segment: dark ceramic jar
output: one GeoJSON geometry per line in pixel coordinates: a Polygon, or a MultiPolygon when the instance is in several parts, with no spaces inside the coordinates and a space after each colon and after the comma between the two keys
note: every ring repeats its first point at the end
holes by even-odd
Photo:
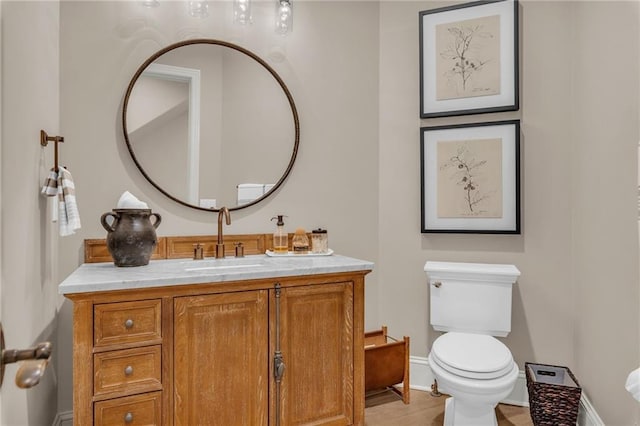
{"type": "Polygon", "coordinates": [[[101,223],[107,232],[107,246],[116,266],[142,266],[148,264],[152,253],[158,243],[155,230],[161,222],[161,216],[156,213],[152,213],[150,209],[115,209],[110,212],[104,213],[101,217],[101,223]],[[109,224],[106,219],[111,216],[114,220],[109,224]],[[153,224],[149,218],[156,217],[153,224]]]}

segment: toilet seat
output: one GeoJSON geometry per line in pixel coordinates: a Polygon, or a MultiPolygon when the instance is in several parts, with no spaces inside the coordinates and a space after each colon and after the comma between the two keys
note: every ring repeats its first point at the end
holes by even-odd
{"type": "Polygon", "coordinates": [[[505,345],[492,336],[457,332],[449,332],[437,338],[433,344],[431,354],[432,360],[449,373],[465,378],[486,380],[498,378],[510,373],[513,368],[514,361],[511,353],[505,345]]]}

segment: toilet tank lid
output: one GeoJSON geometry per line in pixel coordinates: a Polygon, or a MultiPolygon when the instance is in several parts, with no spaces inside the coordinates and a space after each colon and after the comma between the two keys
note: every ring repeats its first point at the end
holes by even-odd
{"type": "Polygon", "coordinates": [[[515,282],[520,275],[520,271],[513,265],[505,264],[493,264],[473,263],[426,261],[424,270],[432,279],[440,279],[451,278],[472,280],[475,279],[497,279],[501,281],[515,282]]]}

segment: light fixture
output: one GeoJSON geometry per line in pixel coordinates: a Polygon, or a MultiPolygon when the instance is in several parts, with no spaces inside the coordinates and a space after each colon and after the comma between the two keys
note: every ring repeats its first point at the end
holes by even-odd
{"type": "MultiPolygon", "coordinates": [[[[293,31],[293,9],[292,0],[276,0],[276,13],[275,30],[277,34],[285,35],[293,31]]],[[[241,25],[252,24],[253,20],[251,11],[252,7],[251,0],[233,0],[233,22],[241,25]]],[[[209,16],[209,0],[184,0],[187,4],[187,11],[190,16],[197,18],[205,18],[209,16]]],[[[155,8],[161,5],[159,0],[139,0],[142,5],[147,8],[155,8]]]]}
{"type": "Polygon", "coordinates": [[[252,23],[251,8],[251,0],[234,0],[233,6],[234,22],[238,24],[243,25],[252,23]]]}
{"type": "Polygon", "coordinates": [[[292,31],[293,17],[293,13],[292,0],[276,0],[276,33],[284,35],[292,31]]]}
{"type": "Polygon", "coordinates": [[[204,0],[200,1],[188,1],[188,11],[190,16],[200,18],[204,18],[208,16],[208,7],[209,9],[208,1],[204,0]]]}

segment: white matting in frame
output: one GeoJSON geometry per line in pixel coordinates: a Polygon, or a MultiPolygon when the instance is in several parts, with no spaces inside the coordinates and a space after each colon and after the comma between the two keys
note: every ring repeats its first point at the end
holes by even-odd
{"type": "Polygon", "coordinates": [[[421,187],[422,233],[471,233],[520,234],[520,120],[508,120],[493,122],[425,127],[421,128],[421,187]]]}
{"type": "Polygon", "coordinates": [[[496,1],[480,1],[424,11],[420,12],[420,90],[421,118],[427,118],[517,110],[519,106],[518,59],[518,0],[500,0],[496,1]]]}

